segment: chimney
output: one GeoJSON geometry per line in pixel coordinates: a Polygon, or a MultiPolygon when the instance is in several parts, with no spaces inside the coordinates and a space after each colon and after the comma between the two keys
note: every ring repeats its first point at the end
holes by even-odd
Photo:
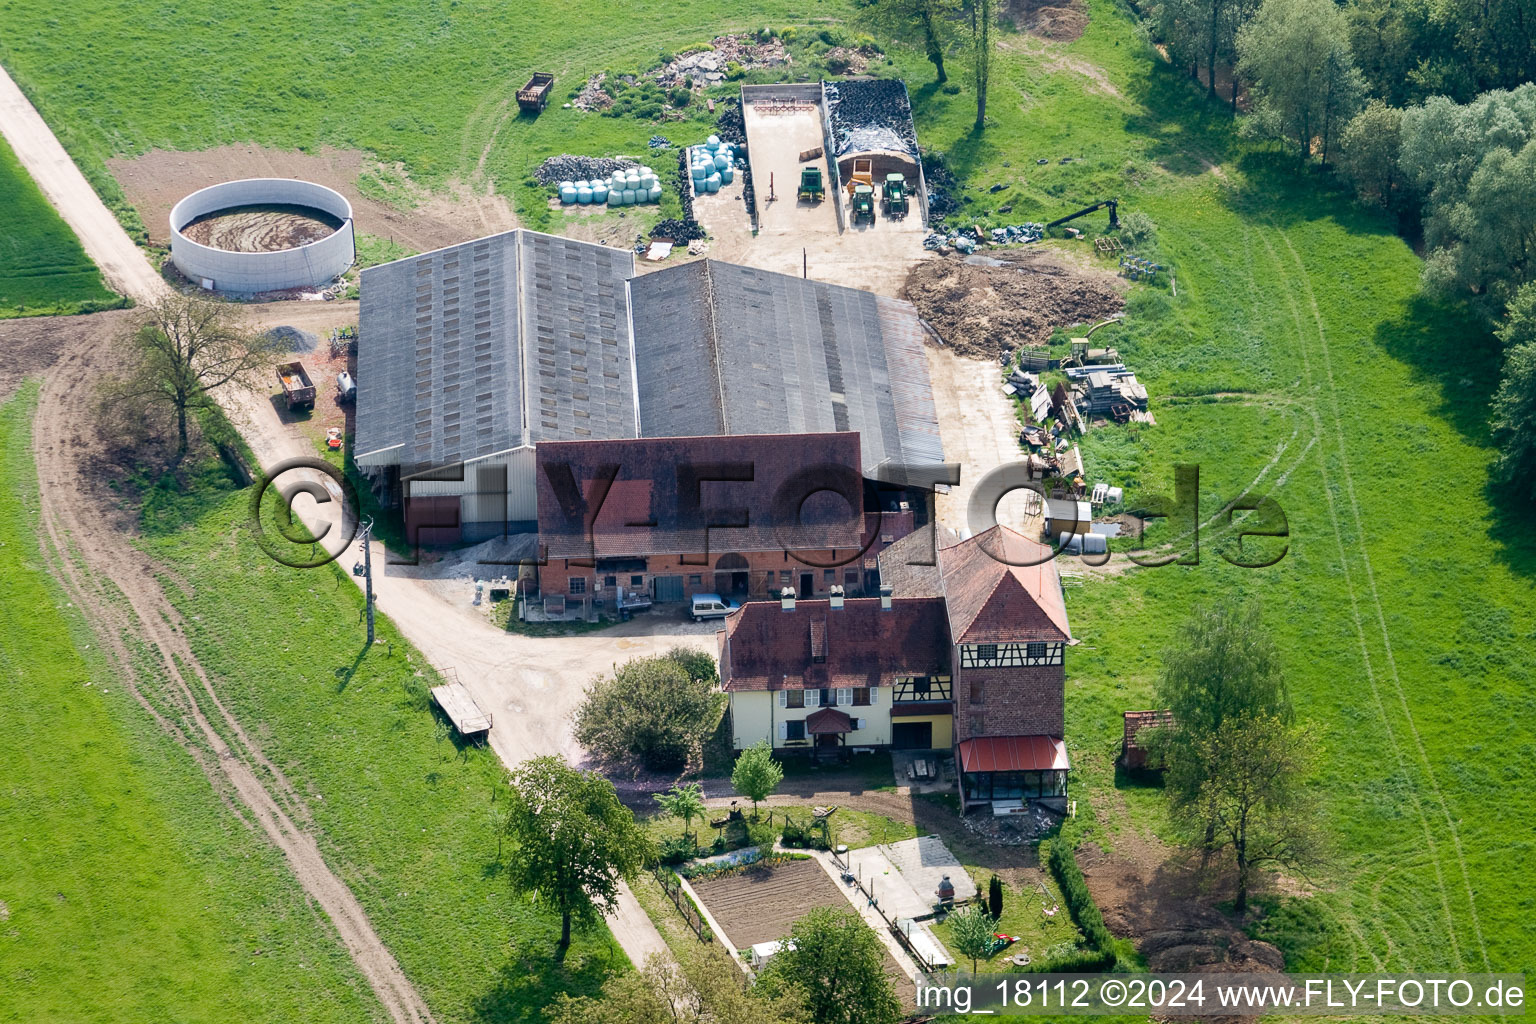
{"type": "Polygon", "coordinates": [[[831,610],[841,610],[844,606],[844,588],[840,585],[834,584],[829,589],[829,602],[831,610]]]}
{"type": "Polygon", "coordinates": [[[791,611],[795,610],[796,592],[792,587],[784,587],[781,592],[781,608],[785,611],[791,611]]]}
{"type": "Polygon", "coordinates": [[[891,610],[893,602],[893,587],[890,585],[882,584],[879,589],[882,610],[891,610]]]}

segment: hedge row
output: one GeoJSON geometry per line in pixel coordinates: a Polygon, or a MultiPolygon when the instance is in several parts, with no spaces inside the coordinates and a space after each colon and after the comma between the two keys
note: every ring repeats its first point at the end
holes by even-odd
{"type": "Polygon", "coordinates": [[[1113,939],[1091,894],[1076,859],[1073,847],[1058,839],[1051,843],[1048,866],[1059,887],[1071,917],[1086,939],[1089,949],[1075,956],[1040,967],[1051,971],[1080,972],[1109,969],[1117,962],[1113,939]]]}

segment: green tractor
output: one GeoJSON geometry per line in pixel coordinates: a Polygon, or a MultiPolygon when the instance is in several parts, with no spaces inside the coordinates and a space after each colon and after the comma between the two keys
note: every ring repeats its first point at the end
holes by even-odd
{"type": "Polygon", "coordinates": [[[802,169],[800,184],[797,198],[813,202],[820,202],[824,196],[824,187],[821,167],[807,166],[802,169]]]}
{"type": "Polygon", "coordinates": [[[859,184],[855,186],[852,200],[853,216],[853,223],[857,224],[865,220],[872,225],[875,221],[874,200],[874,194],[871,185],[859,184]]]}
{"type": "Polygon", "coordinates": [[[909,202],[904,175],[900,173],[891,172],[887,174],[883,187],[883,200],[885,211],[888,216],[898,216],[903,217],[907,214],[909,202]]]}

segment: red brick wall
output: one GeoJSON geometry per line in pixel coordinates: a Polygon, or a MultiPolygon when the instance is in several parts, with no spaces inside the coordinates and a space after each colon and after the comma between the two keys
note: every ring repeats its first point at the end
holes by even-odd
{"type": "MultiPolygon", "coordinates": [[[[955,712],[955,742],[977,736],[1047,735],[1061,737],[1064,733],[1064,665],[975,669],[956,669],[955,712]],[[983,701],[979,705],[971,703],[971,683],[981,683],[983,701]],[[981,730],[972,729],[972,717],[979,714],[982,719],[981,730]]],[[[959,665],[959,653],[956,649],[953,664],[959,665]]]]}

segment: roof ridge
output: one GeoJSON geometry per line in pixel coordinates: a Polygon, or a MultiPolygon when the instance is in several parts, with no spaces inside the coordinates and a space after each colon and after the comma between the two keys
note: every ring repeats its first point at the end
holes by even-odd
{"type": "Polygon", "coordinates": [[[705,296],[706,314],[708,318],[710,347],[709,355],[715,372],[716,393],[719,401],[722,433],[730,434],[730,425],[727,421],[727,408],[725,386],[721,369],[719,329],[713,277],[713,261],[707,258],[702,261],[705,296]]]}

